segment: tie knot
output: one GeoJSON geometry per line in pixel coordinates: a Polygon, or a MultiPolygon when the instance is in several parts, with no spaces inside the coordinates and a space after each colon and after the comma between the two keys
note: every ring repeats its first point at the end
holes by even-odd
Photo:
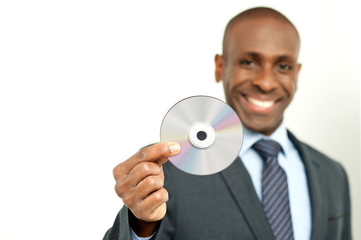
{"type": "Polygon", "coordinates": [[[277,157],[279,152],[280,152],[281,148],[280,144],[272,140],[267,140],[263,139],[261,140],[260,140],[253,145],[253,147],[264,160],[266,160],[270,157],[274,158],[277,157]]]}

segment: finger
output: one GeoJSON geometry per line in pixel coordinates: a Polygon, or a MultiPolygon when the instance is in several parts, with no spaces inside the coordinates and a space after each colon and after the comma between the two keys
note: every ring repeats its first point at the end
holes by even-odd
{"type": "MultiPolygon", "coordinates": [[[[164,175],[162,165],[158,165],[157,163],[151,162],[144,162],[139,164],[134,168],[132,170],[128,175],[124,175],[116,179],[115,190],[118,196],[124,200],[125,197],[134,197],[134,200],[141,200],[145,198],[148,194],[155,190],[154,188],[144,193],[144,190],[138,193],[138,191],[136,188],[139,183],[149,176],[158,176],[163,183],[164,181],[164,175]]],[[[149,183],[150,186],[155,183],[149,183]]]]}
{"type": "Polygon", "coordinates": [[[161,173],[162,169],[161,165],[158,164],[154,162],[142,162],[134,167],[129,173],[126,180],[129,181],[130,185],[135,186],[136,186],[144,179],[148,176],[153,175],[157,175],[161,173]]]}
{"type": "Polygon", "coordinates": [[[158,161],[159,163],[159,159],[163,159],[163,164],[164,162],[164,158],[167,157],[173,156],[179,153],[180,151],[180,145],[174,142],[170,142],[172,143],[159,143],[142,149],[135,154],[127,160],[124,162],[115,167],[114,172],[116,175],[118,171],[122,173],[127,174],[138,164],[142,162],[150,161],[151,162],[158,161]]]}
{"type": "Polygon", "coordinates": [[[149,176],[144,179],[135,187],[135,191],[133,192],[136,192],[138,196],[139,199],[140,197],[142,201],[154,192],[164,187],[164,179],[162,175],[155,175],[157,176],[152,175],[154,176],[149,176]]]}
{"type": "Polygon", "coordinates": [[[134,212],[132,211],[135,216],[146,221],[155,221],[159,220],[163,218],[166,212],[166,202],[167,202],[169,198],[168,193],[166,189],[162,188],[157,191],[154,192],[142,201],[134,212]]]}
{"type": "Polygon", "coordinates": [[[162,165],[169,160],[168,157],[163,157],[159,159],[158,159],[155,161],[154,162],[160,166],[162,165]]]}

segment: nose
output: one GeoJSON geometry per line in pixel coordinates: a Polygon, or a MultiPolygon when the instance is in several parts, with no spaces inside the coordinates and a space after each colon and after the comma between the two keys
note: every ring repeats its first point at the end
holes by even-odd
{"type": "Polygon", "coordinates": [[[274,91],[277,88],[278,84],[277,77],[272,68],[273,67],[269,67],[265,66],[261,68],[258,73],[252,81],[252,84],[260,90],[261,92],[266,93],[274,91]]]}

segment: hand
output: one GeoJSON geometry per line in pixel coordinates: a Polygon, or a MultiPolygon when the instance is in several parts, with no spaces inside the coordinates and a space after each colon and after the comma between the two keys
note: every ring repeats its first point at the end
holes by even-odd
{"type": "Polygon", "coordinates": [[[164,175],[162,165],[164,163],[168,160],[168,157],[176,155],[180,152],[180,146],[176,143],[159,143],[154,145],[144,148],[125,161],[116,166],[113,171],[113,174],[116,181],[115,189],[118,196],[122,199],[124,203],[133,214],[137,218],[146,222],[155,222],[160,220],[165,216],[166,210],[166,203],[168,200],[168,194],[167,190],[163,188],[164,184],[164,175]]]}

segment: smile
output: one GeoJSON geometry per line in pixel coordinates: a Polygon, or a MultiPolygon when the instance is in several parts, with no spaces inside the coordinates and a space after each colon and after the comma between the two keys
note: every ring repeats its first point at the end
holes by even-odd
{"type": "Polygon", "coordinates": [[[247,101],[252,104],[260,108],[268,108],[274,105],[275,103],[275,101],[264,101],[249,97],[246,97],[247,101]]]}

